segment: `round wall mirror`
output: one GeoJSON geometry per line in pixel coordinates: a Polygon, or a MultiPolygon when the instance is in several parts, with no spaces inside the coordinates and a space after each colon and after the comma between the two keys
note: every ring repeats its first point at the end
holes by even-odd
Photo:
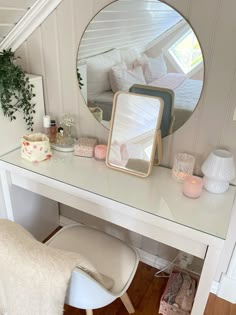
{"type": "Polygon", "coordinates": [[[187,21],[176,10],[160,1],[128,0],[120,0],[112,3],[104,8],[91,20],[83,34],[78,50],[77,61],[77,73],[80,90],[91,113],[101,124],[108,128],[111,117],[114,94],[119,91],[161,96],[160,93],[171,96],[172,111],[170,128],[165,136],[181,127],[191,115],[196,107],[202,92],[204,75],[204,63],[202,51],[198,40],[193,30],[187,21]]]}

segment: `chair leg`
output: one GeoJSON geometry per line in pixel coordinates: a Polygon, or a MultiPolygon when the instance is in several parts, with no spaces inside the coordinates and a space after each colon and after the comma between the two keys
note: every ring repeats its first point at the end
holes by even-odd
{"type": "Polygon", "coordinates": [[[86,309],[86,315],[93,315],[93,310],[89,309],[86,309]]]}
{"type": "Polygon", "coordinates": [[[134,307],[127,293],[127,292],[123,294],[120,298],[121,300],[128,312],[130,314],[134,313],[135,311],[134,307]]]}

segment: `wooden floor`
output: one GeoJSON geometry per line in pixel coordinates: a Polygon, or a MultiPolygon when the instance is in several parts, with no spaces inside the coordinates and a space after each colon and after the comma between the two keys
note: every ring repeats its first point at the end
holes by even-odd
{"type": "MultiPolygon", "coordinates": [[[[142,263],[140,263],[135,277],[128,291],[128,293],[134,305],[135,309],[135,315],[157,315],[159,307],[159,302],[167,281],[167,278],[157,278],[153,276],[157,270],[154,268],[146,265],[142,263]]],[[[211,294],[208,300],[208,303],[204,315],[236,315],[236,306],[216,297],[216,296],[211,294]]],[[[94,315],[128,315],[127,311],[119,299],[118,299],[108,306],[100,309],[94,310],[94,315]]],[[[64,315],[85,315],[85,311],[81,310],[65,305],[65,310],[64,315]]]]}
{"type": "Polygon", "coordinates": [[[207,304],[204,315],[236,315],[236,304],[232,304],[224,300],[219,298],[216,296],[212,294],[211,293],[207,304]]]}

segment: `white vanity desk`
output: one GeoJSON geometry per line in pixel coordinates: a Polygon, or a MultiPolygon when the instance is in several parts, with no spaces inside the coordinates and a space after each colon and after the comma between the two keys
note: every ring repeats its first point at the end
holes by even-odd
{"type": "Polygon", "coordinates": [[[174,181],[171,176],[171,170],[155,166],[149,178],[140,178],[107,168],[104,163],[93,159],[77,157],[70,153],[61,153],[54,151],[52,159],[39,163],[31,163],[24,160],[20,157],[20,150],[18,149],[0,157],[0,169],[7,215],[9,219],[14,219],[11,200],[11,186],[15,185],[26,189],[30,191],[57,201],[128,229],[155,240],[184,251],[201,258],[205,258],[204,264],[193,308],[191,315],[202,315],[204,310],[219,259],[226,237],[236,189],[232,186],[226,193],[217,195],[208,193],[204,191],[199,199],[190,199],[182,195],[182,185],[174,181]]]}

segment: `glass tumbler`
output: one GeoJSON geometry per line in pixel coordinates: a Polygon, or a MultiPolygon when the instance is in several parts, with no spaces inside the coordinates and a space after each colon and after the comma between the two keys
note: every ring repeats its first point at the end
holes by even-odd
{"type": "Polygon", "coordinates": [[[193,173],[195,161],[195,157],[192,155],[185,153],[177,153],[174,158],[174,164],[172,170],[172,177],[178,182],[183,183],[186,177],[192,175],[193,173]]]}

